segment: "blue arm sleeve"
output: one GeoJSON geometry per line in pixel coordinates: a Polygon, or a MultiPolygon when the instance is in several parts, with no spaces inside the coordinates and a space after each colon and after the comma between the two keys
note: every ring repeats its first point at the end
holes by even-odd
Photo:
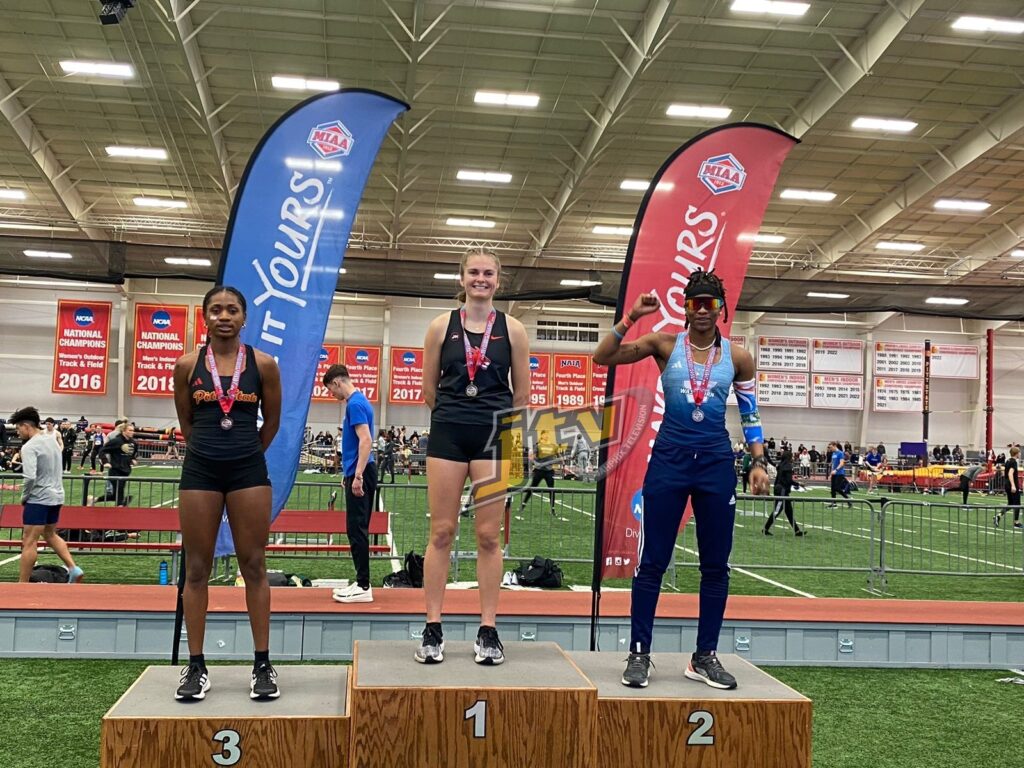
{"type": "Polygon", "coordinates": [[[749,444],[764,443],[762,428],[756,400],[756,384],[754,380],[734,382],[734,389],[739,407],[741,423],[745,441],[749,444]]]}

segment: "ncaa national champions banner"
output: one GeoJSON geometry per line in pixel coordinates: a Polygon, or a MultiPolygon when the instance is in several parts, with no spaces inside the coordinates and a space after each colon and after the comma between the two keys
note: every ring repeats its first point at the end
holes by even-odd
{"type": "Polygon", "coordinates": [[[61,394],[102,395],[106,394],[112,304],[108,302],[59,300],[58,306],[51,392],[61,394]]]}
{"type": "Polygon", "coordinates": [[[189,307],[185,305],[157,305],[136,303],[133,339],[133,359],[131,373],[131,392],[132,396],[157,397],[173,397],[173,373],[175,362],[185,353],[187,344],[187,327],[189,307]]]}
{"type": "MultiPolygon", "coordinates": [[[[649,332],[681,332],[685,329],[684,294],[689,274],[698,268],[715,271],[725,284],[730,319],[739,299],[753,244],[783,161],[797,140],[780,130],[753,123],[735,123],[711,129],[680,147],[655,175],[638,212],[624,266],[616,316],[628,311],[640,292],[655,292],[660,300],[661,310],[641,318],[629,332],[625,343],[649,332]]],[[[617,398],[625,425],[638,425],[641,432],[630,451],[611,456],[608,445],[601,448],[601,465],[610,468],[598,483],[594,590],[598,591],[601,578],[628,578],[635,572],[644,475],[665,409],[658,365],[650,358],[639,363],[611,368],[608,379],[607,399],[617,398]]],[[[723,315],[718,324],[723,337],[728,338],[730,325],[723,315]]]]}
{"type": "MultiPolygon", "coordinates": [[[[395,118],[410,107],[405,103],[378,92],[362,89],[347,89],[306,99],[279,119],[263,138],[249,161],[234,201],[217,282],[238,288],[247,299],[247,322],[241,340],[273,356],[279,362],[283,398],[280,429],[266,454],[273,490],[272,518],[283,508],[293,485],[309,407],[314,374],[318,364],[329,313],[351,229],[362,193],[384,137],[395,118]]],[[[227,525],[222,523],[215,554],[231,554],[234,550],[227,525]]]]}
{"type": "Polygon", "coordinates": [[[341,358],[341,345],[324,344],[318,354],[317,366],[314,375],[311,399],[315,402],[336,403],[336,399],[322,382],[324,374],[331,366],[339,363],[341,358]]]}

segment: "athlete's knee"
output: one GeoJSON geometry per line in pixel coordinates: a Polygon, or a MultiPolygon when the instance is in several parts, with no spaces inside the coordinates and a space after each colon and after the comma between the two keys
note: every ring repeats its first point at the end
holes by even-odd
{"type": "Polygon", "coordinates": [[[186,566],[185,581],[187,585],[193,588],[198,587],[206,588],[212,568],[212,562],[202,562],[197,558],[192,558],[186,558],[186,566]]]}
{"type": "Polygon", "coordinates": [[[454,524],[446,524],[435,524],[431,526],[430,537],[430,545],[436,549],[449,550],[454,538],[455,528],[454,524]]]}
{"type": "Polygon", "coordinates": [[[501,552],[501,542],[500,531],[477,531],[477,546],[480,554],[491,555],[501,552]]]}
{"type": "Polygon", "coordinates": [[[247,582],[254,582],[264,577],[266,568],[265,553],[261,548],[256,551],[248,553],[244,556],[238,554],[238,566],[243,578],[247,582]]]}

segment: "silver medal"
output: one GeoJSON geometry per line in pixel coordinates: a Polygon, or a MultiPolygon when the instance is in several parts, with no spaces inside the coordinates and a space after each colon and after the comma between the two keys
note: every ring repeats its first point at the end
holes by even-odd
{"type": "Polygon", "coordinates": [[[475,383],[471,383],[465,388],[465,394],[470,397],[474,397],[478,395],[479,390],[475,383]]]}
{"type": "Polygon", "coordinates": [[[705,417],[704,413],[699,407],[695,407],[692,412],[691,417],[693,421],[699,423],[703,421],[705,417]]]}
{"type": "Polygon", "coordinates": [[[233,421],[230,416],[225,415],[220,421],[220,425],[223,430],[228,430],[232,429],[233,425],[233,421]]]}

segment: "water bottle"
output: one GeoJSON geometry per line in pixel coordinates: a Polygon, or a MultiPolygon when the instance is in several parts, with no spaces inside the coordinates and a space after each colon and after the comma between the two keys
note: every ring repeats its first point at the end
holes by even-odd
{"type": "Polygon", "coordinates": [[[159,585],[169,585],[168,565],[167,560],[162,560],[159,565],[159,585]]]}

